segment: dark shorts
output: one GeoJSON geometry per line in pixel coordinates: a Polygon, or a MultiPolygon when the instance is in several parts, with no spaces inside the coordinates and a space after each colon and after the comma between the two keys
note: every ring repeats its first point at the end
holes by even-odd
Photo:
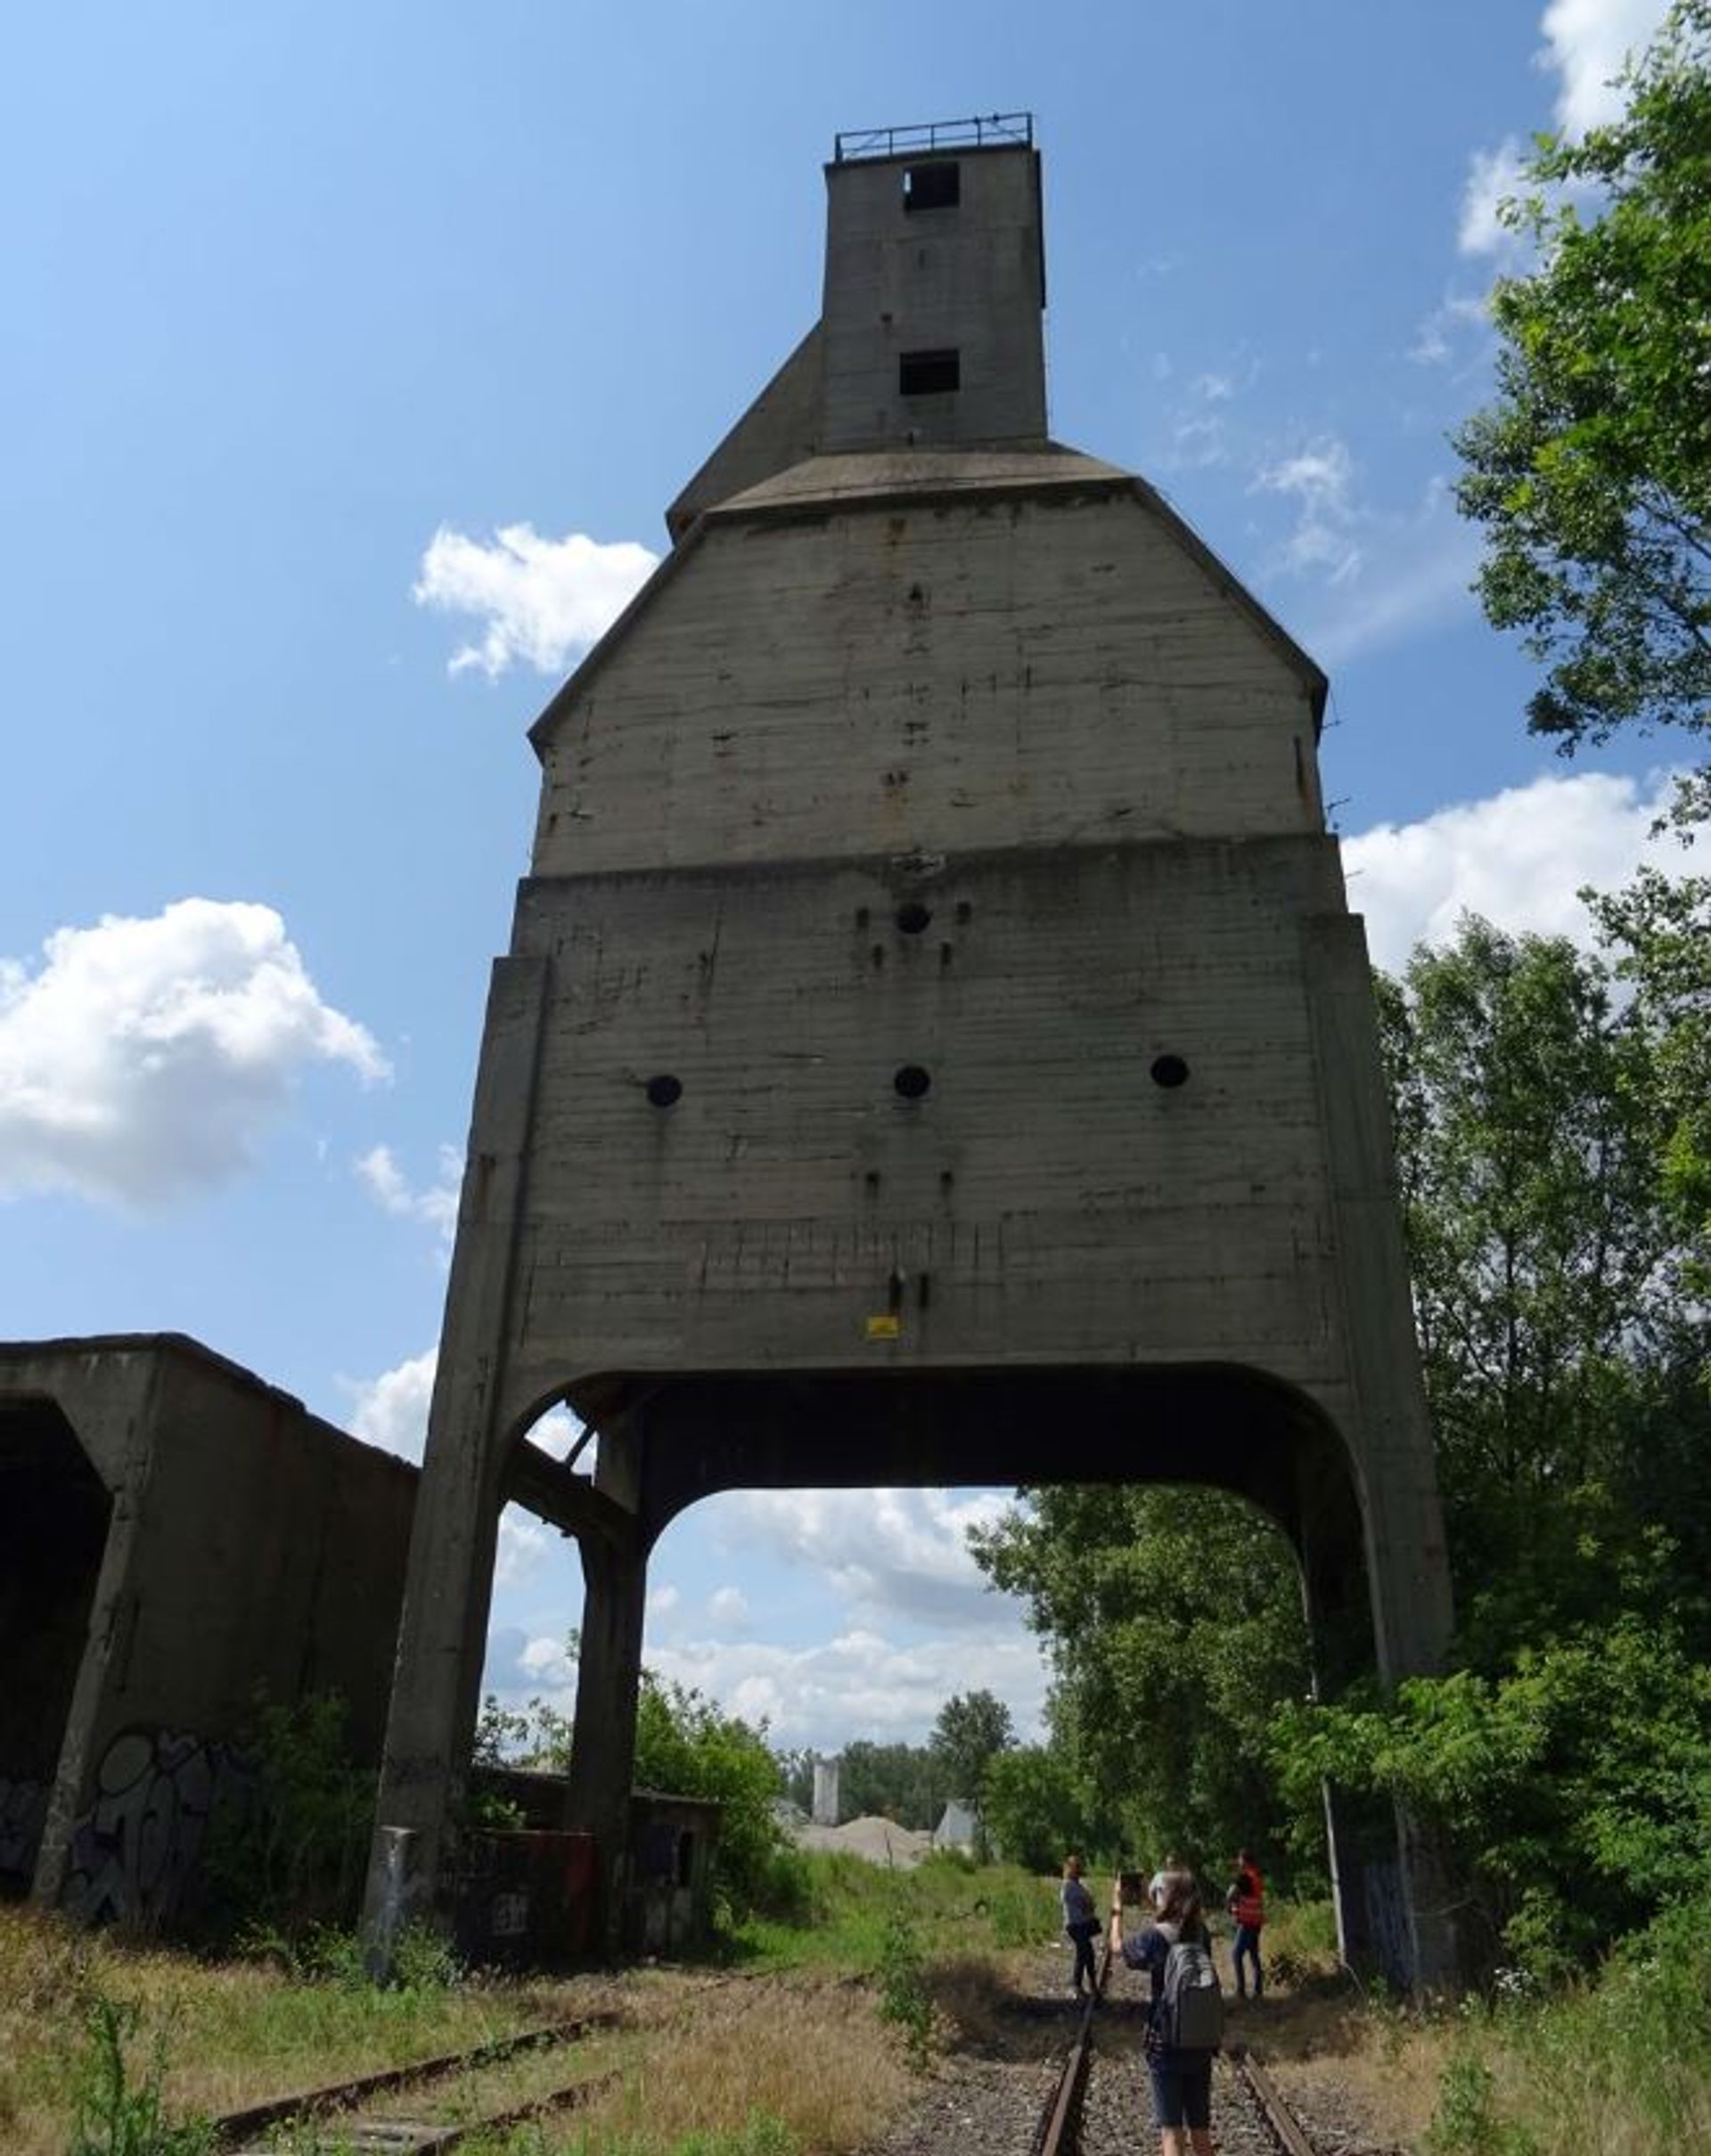
{"type": "Polygon", "coordinates": [[[1160,2128],[1210,2129],[1211,2057],[1195,2058],[1181,2054],[1167,2053],[1150,2060],[1155,2125],[1160,2128]]]}

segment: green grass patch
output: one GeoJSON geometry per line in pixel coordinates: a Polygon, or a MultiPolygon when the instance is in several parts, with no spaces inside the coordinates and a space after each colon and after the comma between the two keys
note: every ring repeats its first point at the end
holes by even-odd
{"type": "Polygon", "coordinates": [[[880,1866],[846,1852],[799,1851],[805,1887],[790,1922],[757,1915],[734,1926],[728,1943],[733,1958],[753,1968],[815,1967],[878,1976],[895,1952],[899,1920],[913,1933],[921,1958],[927,1962],[978,1950],[1004,1951],[1052,1942],[1060,1930],[1057,1885],[1006,1865],[980,1865],[952,1854],[934,1854],[910,1870],[880,1866]]]}

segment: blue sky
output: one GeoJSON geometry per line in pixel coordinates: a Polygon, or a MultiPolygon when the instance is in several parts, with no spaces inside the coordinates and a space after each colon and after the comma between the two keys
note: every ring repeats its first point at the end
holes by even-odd
{"type": "MultiPolygon", "coordinates": [[[[419,1449],[487,972],[527,862],[537,775],[525,729],[657,552],[665,505],[818,313],[825,160],[836,129],[1032,109],[1045,160],[1052,432],[1152,480],[1333,676],[1323,762],[1356,903],[1387,964],[1472,904],[1508,926],[1582,931],[1574,890],[1625,878],[1640,854],[1674,744],[1652,740],[1567,766],[1524,733],[1530,667],[1467,595],[1476,551],[1449,505],[1447,430],[1487,394],[1491,352],[1480,300],[1506,255],[1490,210],[1530,133],[1609,112],[1608,77],[1662,15],[1661,0],[1139,0],[1026,8],[965,1],[636,5],[119,5],[67,3],[12,25],[0,101],[0,249],[9,290],[0,374],[4,434],[5,844],[0,854],[0,1331],[9,1337],[182,1328],[377,1442],[419,1449]]],[[[648,1659],[800,1744],[922,1735],[950,1693],[990,1685],[1031,1727],[1044,1680],[1015,1610],[982,1592],[960,1542],[995,1492],[730,1496],[680,1521],[655,1558],[648,1659]]],[[[570,1545],[507,1520],[489,1680],[521,1695],[559,1686],[581,1589],[570,1545]]]]}

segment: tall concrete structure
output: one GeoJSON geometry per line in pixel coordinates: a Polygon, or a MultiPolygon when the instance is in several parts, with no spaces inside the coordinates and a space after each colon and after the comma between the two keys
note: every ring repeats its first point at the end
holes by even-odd
{"type": "MultiPolygon", "coordinates": [[[[1275,1519],[1298,1551],[1324,1686],[1374,1662],[1387,1678],[1432,1666],[1449,1626],[1446,1573],[1400,1236],[1364,944],[1324,822],[1315,756],[1325,680],[1146,483],[1046,437],[1040,166],[1026,118],[841,141],[831,166],[821,320],[671,507],[674,551],[532,730],[544,775],[532,865],[491,990],[389,1731],[381,1817],[413,1833],[419,1899],[440,1878],[477,1704],[497,1510],[513,1496],[578,1536],[586,1580],[571,1807],[620,1868],[648,1551],[668,1520],[727,1487],[1190,1481],[1240,1491],[1275,1519]],[[599,1433],[593,1475],[547,1460],[526,1433],[560,1400],[599,1433]]],[[[1442,1972],[1448,1953],[1397,1825],[1334,1809],[1346,1951],[1409,1974],[1442,1972]]]]}

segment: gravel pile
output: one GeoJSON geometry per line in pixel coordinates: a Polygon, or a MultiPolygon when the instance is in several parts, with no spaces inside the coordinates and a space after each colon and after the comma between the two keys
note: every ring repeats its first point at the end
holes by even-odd
{"type": "Polygon", "coordinates": [[[932,1850],[932,1837],[928,1832],[908,1830],[882,1817],[863,1816],[833,1828],[804,1822],[792,1827],[793,1837],[801,1848],[849,1852],[881,1866],[913,1869],[932,1850]]]}

